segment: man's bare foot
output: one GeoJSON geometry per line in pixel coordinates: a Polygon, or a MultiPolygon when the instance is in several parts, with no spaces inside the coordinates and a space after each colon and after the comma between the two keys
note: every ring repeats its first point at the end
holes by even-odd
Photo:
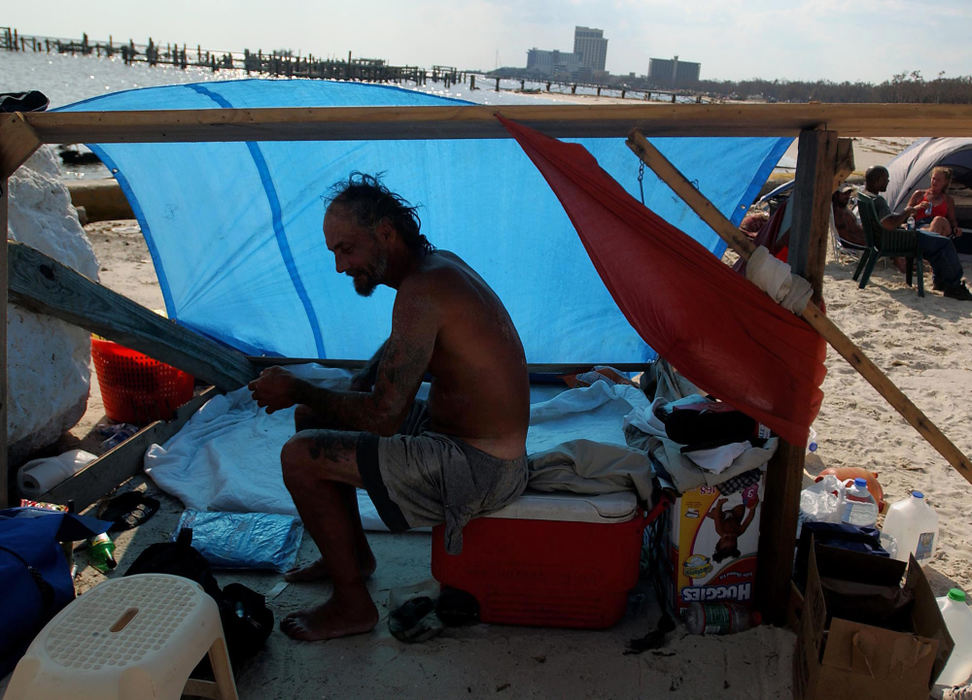
{"type": "MultiPolygon", "coordinates": [[[[323,557],[321,557],[309,564],[299,567],[295,567],[284,573],[284,580],[288,582],[310,582],[327,579],[329,576],[329,571],[323,557]]],[[[367,561],[362,563],[360,569],[362,575],[365,581],[373,574],[376,568],[376,560],[372,557],[367,561]]]]}
{"type": "Polygon", "coordinates": [[[366,589],[362,588],[349,593],[335,594],[332,598],[320,606],[290,614],[281,621],[280,627],[283,632],[292,638],[303,641],[318,641],[370,632],[378,622],[379,614],[366,589]]]}

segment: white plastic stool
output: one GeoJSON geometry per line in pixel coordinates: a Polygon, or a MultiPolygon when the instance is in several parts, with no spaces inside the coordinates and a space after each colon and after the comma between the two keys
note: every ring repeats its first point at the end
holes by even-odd
{"type": "Polygon", "coordinates": [[[72,698],[98,700],[147,700],[151,698],[178,698],[184,693],[228,700],[238,698],[216,602],[197,583],[186,578],[164,574],[141,574],[104,581],[66,606],[38,634],[12,674],[4,699],[72,698]],[[216,682],[190,679],[190,673],[207,652],[216,682]]]}

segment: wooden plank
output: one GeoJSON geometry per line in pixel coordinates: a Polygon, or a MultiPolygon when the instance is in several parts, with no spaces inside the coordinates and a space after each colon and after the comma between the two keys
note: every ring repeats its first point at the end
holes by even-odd
{"type": "Polygon", "coordinates": [[[508,138],[508,134],[493,116],[497,113],[554,137],[624,137],[633,127],[650,136],[796,136],[803,130],[824,127],[847,136],[965,136],[972,131],[972,105],[866,104],[654,104],[610,105],[468,105],[425,107],[344,107],[77,112],[41,112],[22,115],[43,143],[68,143],[331,140],[508,138]]]}
{"type": "Polygon", "coordinates": [[[94,282],[66,266],[23,244],[12,242],[7,245],[10,299],[14,302],[33,311],[57,317],[190,373],[195,377],[224,391],[237,388],[256,376],[257,371],[243,354],[181,326],[94,282]]]}
{"type": "Polygon", "coordinates": [[[40,140],[25,120],[23,115],[19,113],[0,114],[0,177],[5,178],[10,176],[41,144],[40,140]]]}
{"type": "MultiPolygon", "coordinates": [[[[640,372],[646,370],[651,363],[622,363],[598,362],[596,363],[528,363],[528,371],[532,374],[572,374],[591,370],[595,364],[609,366],[621,372],[640,372]]],[[[355,370],[365,365],[367,359],[297,358],[270,356],[247,356],[255,367],[262,368],[277,365],[283,366],[293,364],[316,363],[326,367],[355,370]]]]}
{"type": "MultiPolygon", "coordinates": [[[[0,508],[11,506],[12,475],[9,470],[7,420],[8,407],[6,398],[8,389],[7,348],[7,245],[5,244],[0,255],[0,367],[2,371],[0,375],[0,508]]],[[[8,180],[6,176],[0,176],[0,229],[7,233],[8,227],[8,180]]]]}
{"type": "Polygon", "coordinates": [[[207,401],[220,393],[213,387],[208,387],[176,410],[176,417],[169,421],[155,421],[86,466],[81,471],[53,488],[38,499],[47,502],[63,504],[73,500],[78,511],[82,511],[90,505],[142,470],[144,453],[151,444],[161,444],[177,433],[195,412],[207,401]]]}

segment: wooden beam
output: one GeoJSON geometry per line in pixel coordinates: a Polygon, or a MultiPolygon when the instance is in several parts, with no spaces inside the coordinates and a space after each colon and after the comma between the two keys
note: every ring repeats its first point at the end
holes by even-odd
{"type": "Polygon", "coordinates": [[[68,267],[23,244],[10,242],[7,246],[8,255],[9,289],[11,301],[33,311],[57,317],[190,373],[196,378],[226,391],[238,388],[257,375],[257,370],[242,353],[185,328],[92,281],[68,267]]]}
{"type": "Polygon", "coordinates": [[[208,387],[177,409],[175,418],[169,421],[156,421],[144,427],[128,439],[86,466],[79,472],[56,486],[40,497],[41,501],[62,504],[73,501],[79,512],[113,490],[119,485],[142,470],[144,453],[151,444],[161,444],[177,433],[195,412],[207,401],[219,393],[214,387],[208,387]]]}
{"type": "Polygon", "coordinates": [[[341,107],[128,111],[104,112],[38,112],[21,115],[43,143],[193,142],[210,141],[351,140],[510,138],[494,117],[496,113],[555,137],[624,137],[633,127],[650,136],[795,136],[806,129],[825,128],[849,136],[964,136],[972,131],[972,105],[864,104],[658,104],[608,105],[555,105],[364,107],[341,107]]]}
{"type": "MultiPolygon", "coordinates": [[[[605,365],[622,372],[640,372],[649,368],[651,363],[613,363],[608,361],[593,363],[528,363],[528,371],[532,374],[572,374],[590,371],[594,365],[605,365]]],[[[326,367],[354,370],[361,368],[367,363],[368,359],[349,359],[315,358],[311,357],[299,358],[272,356],[246,356],[256,368],[262,368],[277,365],[283,366],[293,364],[316,363],[326,367]]]]}
{"type": "Polygon", "coordinates": [[[26,122],[24,116],[20,113],[8,113],[0,115],[0,177],[5,178],[10,176],[42,143],[34,131],[26,122]]]}

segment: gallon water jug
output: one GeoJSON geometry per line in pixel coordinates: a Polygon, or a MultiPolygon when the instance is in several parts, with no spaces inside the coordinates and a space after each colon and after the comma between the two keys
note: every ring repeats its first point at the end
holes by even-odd
{"type": "Polygon", "coordinates": [[[844,509],[841,518],[842,522],[861,527],[875,527],[878,513],[878,505],[868,489],[866,479],[859,477],[854,479],[854,483],[847,487],[844,493],[844,509]]]}
{"type": "Polygon", "coordinates": [[[891,505],[886,514],[882,531],[893,538],[897,546],[896,559],[907,562],[911,553],[920,563],[924,563],[930,560],[935,551],[938,537],[938,516],[928,504],[920,491],[913,491],[910,496],[891,505]]]}
{"type": "Polygon", "coordinates": [[[947,686],[965,685],[972,674],[972,611],[967,604],[965,594],[961,589],[952,588],[947,595],[936,599],[950,635],[953,639],[955,645],[945,667],[937,679],[936,684],[947,686]]]}

